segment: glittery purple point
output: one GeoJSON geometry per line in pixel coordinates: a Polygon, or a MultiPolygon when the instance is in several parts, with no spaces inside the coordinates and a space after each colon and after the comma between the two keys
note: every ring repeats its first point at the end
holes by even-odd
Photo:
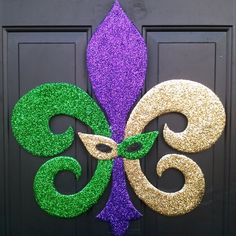
{"type": "Polygon", "coordinates": [[[113,168],[113,175],[112,188],[110,196],[105,208],[101,211],[97,217],[102,220],[107,221],[111,223],[113,232],[115,236],[123,236],[128,228],[129,224],[129,221],[138,219],[143,215],[137,211],[130,200],[127,190],[126,186],[124,169],[123,168],[123,159],[118,157],[115,161],[113,168]]]}
{"type": "MultiPolygon", "coordinates": [[[[136,28],[122,9],[118,1],[116,0],[112,8],[93,36],[88,45],[87,52],[87,65],[90,80],[97,99],[105,111],[111,126],[112,132],[112,138],[117,142],[122,142],[124,135],[124,131],[128,114],[135,102],[143,86],[145,78],[147,63],[147,50],[144,40],[136,28]]],[[[105,207],[98,216],[98,218],[111,223],[113,231],[116,236],[124,235],[130,220],[138,219],[141,215],[135,208],[129,198],[126,186],[125,176],[122,157],[114,160],[113,170],[112,187],[110,197],[105,207]]]]}
{"type": "Polygon", "coordinates": [[[114,131],[113,138],[118,142],[122,141],[128,113],[136,100],[143,86],[145,78],[147,63],[147,52],[144,40],[136,28],[122,9],[118,1],[116,1],[108,15],[100,25],[90,41],[87,50],[87,64],[89,76],[94,91],[98,100],[105,111],[112,126],[112,131],[114,131]]]}

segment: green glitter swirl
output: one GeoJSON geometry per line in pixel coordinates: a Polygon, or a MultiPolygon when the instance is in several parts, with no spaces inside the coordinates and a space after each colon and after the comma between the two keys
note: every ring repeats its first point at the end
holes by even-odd
{"type": "Polygon", "coordinates": [[[126,158],[127,159],[135,160],[144,157],[150,150],[153,145],[153,144],[159,133],[157,132],[159,131],[152,131],[154,132],[150,132],[136,135],[125,139],[122,143],[118,144],[118,155],[126,158]],[[140,144],[140,149],[136,151],[128,151],[128,148],[132,145],[137,143],[138,144],[140,144]]]}
{"type": "Polygon", "coordinates": [[[71,126],[63,134],[53,134],[50,129],[49,122],[52,117],[58,115],[66,115],[71,116],[80,120],[90,127],[97,134],[106,136],[110,136],[109,126],[102,111],[92,98],[85,92],[81,89],[73,85],[64,83],[47,83],[49,84],[44,84],[32,90],[22,97],[17,103],[14,108],[12,118],[12,130],[19,144],[26,150],[34,155],[47,157],[58,155],[66,149],[70,147],[74,139],[74,132],[71,126]]]}
{"type": "Polygon", "coordinates": [[[79,163],[74,159],[70,157],[60,156],[62,157],[57,157],[46,162],[38,171],[35,177],[34,182],[34,188],[36,200],[42,209],[43,209],[50,214],[56,216],[67,218],[75,217],[85,212],[97,202],[102,195],[110,179],[111,173],[112,168],[111,161],[99,161],[97,168],[94,175],[88,184],[79,192],[74,194],[68,195],[64,195],[58,192],[57,191],[54,186],[54,179],[58,172],[63,171],[70,171],[75,174],[77,180],[81,174],[81,167],[79,163]]]}
{"type": "MultiPolygon", "coordinates": [[[[49,121],[54,116],[63,114],[71,116],[80,120],[91,128],[95,134],[110,137],[111,133],[105,116],[102,111],[92,98],[84,91],[76,86],[64,83],[51,83],[44,84],[32,90],[22,97],[17,103],[14,108],[12,118],[12,130],[17,140],[24,149],[35,155],[47,157],[56,155],[62,152],[66,149],[70,147],[74,139],[74,132],[71,126],[62,134],[53,134],[49,127],[49,121]]],[[[50,214],[55,216],[68,218],[77,216],[85,212],[99,200],[108,184],[111,176],[112,166],[112,161],[98,161],[97,167],[93,176],[89,183],[78,193],[70,195],[65,195],[58,193],[54,186],[54,179],[57,174],[62,171],[72,171],[79,179],[81,172],[81,168],[79,163],[74,159],[70,157],[57,157],[48,161],[40,168],[35,177],[34,184],[35,197],[40,207],[50,214]]]]}

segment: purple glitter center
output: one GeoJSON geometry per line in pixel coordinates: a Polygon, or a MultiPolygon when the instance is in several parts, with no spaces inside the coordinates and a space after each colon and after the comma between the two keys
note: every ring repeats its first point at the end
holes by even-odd
{"type": "MultiPolygon", "coordinates": [[[[111,126],[112,134],[112,138],[118,143],[122,141],[124,137],[124,131],[128,114],[135,102],[143,86],[145,78],[147,63],[147,52],[145,43],[143,38],[122,9],[118,1],[115,2],[111,10],[104,20],[100,25],[90,41],[87,50],[87,64],[89,75],[93,89],[99,102],[105,111],[111,126]]],[[[104,209],[97,217],[111,223],[114,234],[118,236],[124,235],[130,220],[139,218],[141,215],[135,208],[129,198],[126,186],[123,162],[123,158],[116,158],[113,165],[112,186],[110,197],[104,209]]]]}

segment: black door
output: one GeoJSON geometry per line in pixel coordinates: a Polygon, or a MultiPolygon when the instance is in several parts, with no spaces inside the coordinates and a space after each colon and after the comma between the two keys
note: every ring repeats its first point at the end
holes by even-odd
{"type": "MultiPolygon", "coordinates": [[[[34,87],[46,82],[65,82],[77,85],[94,96],[87,76],[86,61],[86,49],[88,42],[97,26],[111,9],[113,0],[71,0],[63,1],[54,0],[48,1],[24,0],[18,1],[0,0],[0,23],[2,31],[0,38],[0,139],[0,212],[1,220],[0,235],[6,236],[93,235],[112,235],[109,223],[99,221],[95,216],[105,207],[112,186],[109,186],[99,202],[85,214],[72,219],[62,219],[50,216],[39,208],[35,200],[33,190],[33,180],[37,170],[47,159],[35,157],[23,150],[17,143],[12,133],[10,121],[12,110],[19,98],[34,87]]],[[[236,116],[235,49],[236,4],[234,0],[221,1],[217,0],[200,1],[188,0],[164,1],[158,0],[120,0],[122,7],[143,35],[148,47],[148,70],[143,94],[157,84],[170,79],[188,79],[204,84],[216,93],[225,107],[227,118],[225,132],[213,147],[202,153],[187,155],[200,165],[205,176],[206,190],[201,204],[193,211],[183,216],[171,217],[163,216],[153,211],[141,202],[128,184],[129,195],[136,208],[143,214],[142,219],[131,222],[126,235],[158,235],[162,236],[175,235],[192,235],[211,236],[236,235],[236,164],[235,154],[236,116]]],[[[182,174],[175,170],[169,170],[159,179],[155,172],[156,163],[163,155],[173,152],[160,135],[157,145],[142,162],[142,169],[152,184],[167,192],[173,192],[181,188],[184,182],[182,174]]],[[[66,154],[73,156],[80,162],[83,172],[78,182],[70,172],[58,174],[56,181],[57,190],[67,194],[77,192],[87,183],[93,174],[97,162],[89,156],[78,137],[66,154]]],[[[152,122],[147,129],[162,131],[165,122],[173,131],[182,131],[186,125],[186,119],[178,114],[168,114],[152,122]]],[[[74,119],[62,115],[51,120],[50,126],[55,133],[63,133],[70,124],[76,131],[90,133],[89,128],[74,119]]]]}

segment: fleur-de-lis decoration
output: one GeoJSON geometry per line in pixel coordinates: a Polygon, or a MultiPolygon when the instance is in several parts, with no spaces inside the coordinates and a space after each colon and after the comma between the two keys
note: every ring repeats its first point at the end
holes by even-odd
{"type": "Polygon", "coordinates": [[[225,113],[224,108],[218,97],[211,90],[199,83],[187,80],[171,80],[158,84],[145,94],[136,105],[128,118],[130,112],[142,88],[145,78],[147,63],[147,52],[144,40],[122,9],[118,1],[116,0],[111,10],[90,40],[87,51],[87,63],[90,81],[100,106],[104,109],[105,113],[87,93],[74,85],[63,83],[52,83],[44,84],[32,90],[23,96],[15,105],[12,116],[12,130],[19,144],[29,152],[36,156],[45,157],[54,157],[42,165],[36,174],[34,181],[35,198],[40,207],[48,213],[54,216],[68,218],[75,217],[87,211],[99,200],[106,188],[112,176],[112,187],[110,197],[105,207],[98,216],[99,219],[107,221],[111,223],[114,235],[124,235],[130,220],[138,219],[141,215],[135,208],[129,198],[126,186],[125,172],[134,191],[143,202],[158,213],[171,216],[180,215],[190,212],[200,203],[204,194],[205,186],[204,176],[199,166],[192,160],[186,156],[178,154],[168,154],[160,159],[156,167],[157,174],[161,176],[164,171],[170,168],[175,168],[182,172],[185,178],[185,183],[181,190],[173,193],[162,192],[150,183],[142,171],[139,159],[144,158],[153,146],[158,135],[158,131],[143,132],[149,122],[165,113],[178,112],[186,116],[188,123],[184,131],[177,133],[170,130],[166,124],[163,130],[163,138],[171,147],[184,153],[195,153],[210,148],[217,140],[223,131],[225,124],[225,113]],[[92,129],[93,134],[87,134],[76,131],[88,151],[98,162],[94,175],[84,188],[77,193],[69,195],[62,194],[57,191],[54,185],[55,176],[62,171],[71,171],[78,179],[81,174],[81,167],[78,161],[71,157],[65,156],[58,156],[71,146],[74,139],[74,131],[70,126],[63,134],[55,134],[50,130],[49,122],[52,117],[63,114],[78,119],[92,129]]]}

